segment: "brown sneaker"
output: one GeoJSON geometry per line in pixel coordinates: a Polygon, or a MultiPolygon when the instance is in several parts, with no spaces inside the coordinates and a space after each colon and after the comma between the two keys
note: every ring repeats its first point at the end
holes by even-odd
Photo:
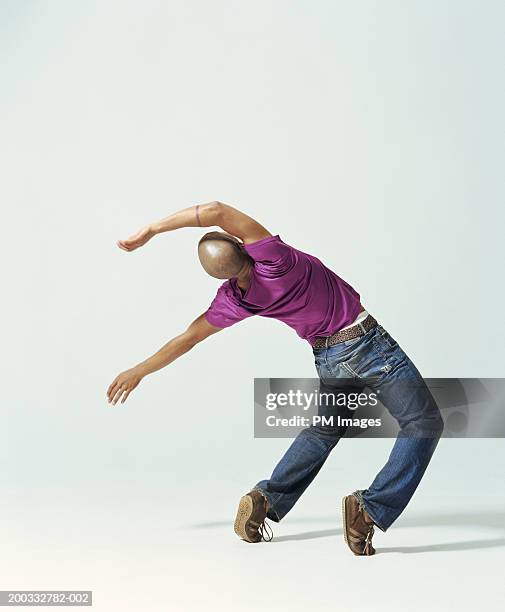
{"type": "Polygon", "coordinates": [[[344,537],[345,541],[353,553],[360,556],[369,556],[375,554],[375,550],[372,545],[372,539],[374,532],[374,524],[371,518],[365,510],[361,508],[358,500],[355,495],[348,495],[343,498],[342,503],[343,525],[344,537]]]}
{"type": "Polygon", "coordinates": [[[235,533],[242,539],[251,543],[256,543],[262,540],[269,541],[274,537],[270,527],[266,522],[266,518],[268,510],[268,503],[265,497],[257,490],[253,490],[241,498],[238,509],[234,525],[235,533]]]}

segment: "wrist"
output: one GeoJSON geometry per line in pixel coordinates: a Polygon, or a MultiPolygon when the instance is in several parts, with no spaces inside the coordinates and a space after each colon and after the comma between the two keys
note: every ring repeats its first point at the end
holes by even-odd
{"type": "Polygon", "coordinates": [[[149,225],[148,224],[147,228],[151,236],[151,237],[156,235],[162,232],[162,229],[159,223],[153,223],[149,225]]]}
{"type": "Polygon", "coordinates": [[[137,365],[134,369],[137,374],[142,378],[143,378],[151,372],[147,368],[146,364],[142,363],[137,365]]]}

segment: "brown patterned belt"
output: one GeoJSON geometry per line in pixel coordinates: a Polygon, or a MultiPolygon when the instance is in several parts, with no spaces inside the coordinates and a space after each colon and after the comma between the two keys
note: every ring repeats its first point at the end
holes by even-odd
{"type": "Polygon", "coordinates": [[[329,337],[317,337],[313,343],[312,347],[318,349],[321,348],[326,348],[335,344],[356,338],[365,334],[366,333],[378,324],[372,315],[368,315],[364,320],[364,321],[346,329],[341,330],[329,337]]]}

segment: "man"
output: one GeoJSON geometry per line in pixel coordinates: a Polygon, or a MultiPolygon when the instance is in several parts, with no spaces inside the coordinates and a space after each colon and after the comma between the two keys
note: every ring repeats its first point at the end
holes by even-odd
{"type": "MultiPolygon", "coordinates": [[[[127,252],[137,249],[157,234],[185,227],[219,227],[226,232],[210,232],[201,239],[198,246],[199,259],[206,272],[217,279],[225,279],[208,310],[197,318],[184,332],[171,340],[151,357],[117,376],[108,389],[107,395],[110,403],[123,402],[145,376],[169,364],[207,337],[248,317],[255,315],[276,318],[292,327],[312,348],[319,377],[323,381],[351,378],[357,386],[370,385],[381,393],[381,401],[400,425],[400,432],[386,464],[367,490],[358,490],[343,499],[343,516],[345,541],[354,554],[367,556],[376,553],[371,543],[375,525],[385,532],[407,505],[418,486],[442,433],[443,425],[439,410],[420,374],[398,344],[376,320],[365,311],[355,290],[316,258],[285,244],[278,235],[273,235],[251,217],[219,201],[187,208],[144,228],[128,239],[119,241],[118,246],[127,252]]],[[[249,542],[258,542],[265,538],[265,518],[278,522],[287,514],[317,474],[332,449],[345,432],[345,428],[312,426],[305,429],[296,437],[268,480],[260,482],[240,500],[234,528],[238,536],[249,542]]]]}

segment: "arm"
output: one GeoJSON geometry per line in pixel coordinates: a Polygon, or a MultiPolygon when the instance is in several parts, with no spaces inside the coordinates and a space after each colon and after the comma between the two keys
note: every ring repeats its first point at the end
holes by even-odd
{"type": "Polygon", "coordinates": [[[117,376],[108,388],[107,395],[109,403],[116,404],[121,398],[121,403],[125,402],[132,390],[136,388],[144,377],[168,365],[187,352],[204,339],[223,329],[211,325],[202,313],[182,334],[173,338],[149,358],[117,376]]]}
{"type": "Polygon", "coordinates": [[[131,251],[141,246],[157,234],[186,227],[207,227],[218,226],[226,232],[241,239],[246,245],[272,235],[262,225],[244,213],[228,205],[217,201],[205,204],[192,206],[177,212],[159,221],[144,227],[128,239],[118,241],[118,246],[124,250],[131,251]]]}

